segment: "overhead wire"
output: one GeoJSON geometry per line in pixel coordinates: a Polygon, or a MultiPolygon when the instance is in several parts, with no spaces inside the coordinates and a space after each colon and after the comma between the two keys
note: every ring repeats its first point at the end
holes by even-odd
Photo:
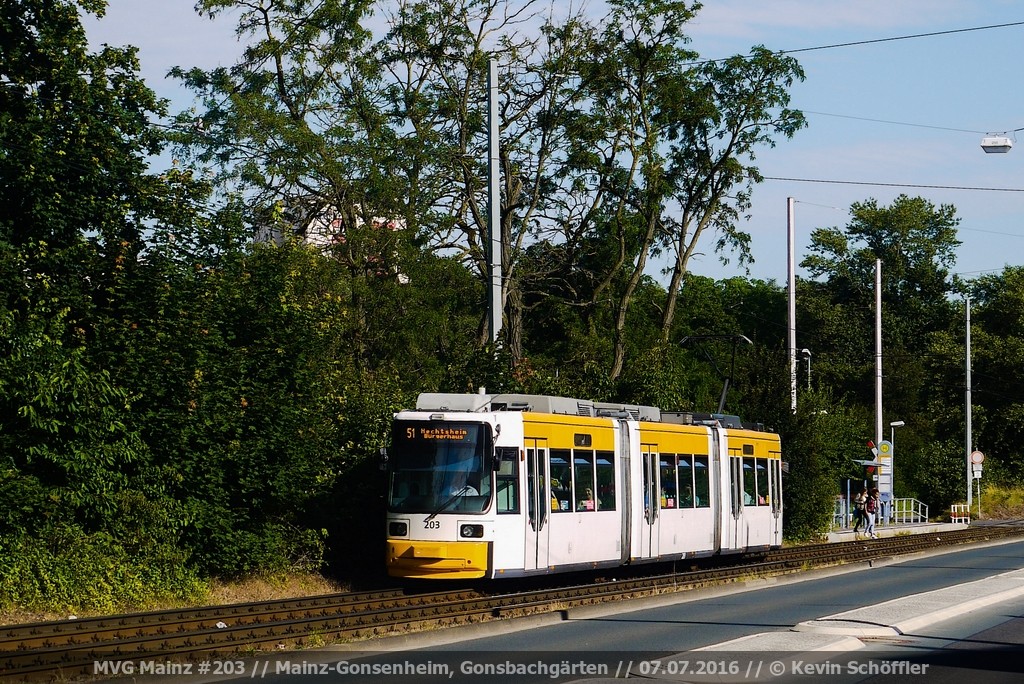
{"type": "MultiPolygon", "coordinates": [[[[792,54],[813,51],[882,43],[970,32],[1024,26],[1024,21],[973,27],[916,34],[912,34],[875,39],[870,39],[785,50],[772,51],[776,54],[792,54]]],[[[725,61],[731,58],[716,58],[714,59],[700,60],[687,64],[687,66],[696,66],[725,61]]],[[[748,54],[747,58],[753,56],[748,54]]]]}
{"type": "Polygon", "coordinates": [[[1024,188],[1010,188],[967,186],[919,184],[866,181],[856,181],[786,177],[762,176],[763,180],[832,184],[860,185],[865,186],[896,187],[926,189],[939,189],[973,191],[1006,192],[1024,192],[1024,188]]]}
{"type": "MultiPolygon", "coordinates": [[[[764,176],[765,180],[796,182],[914,188],[921,189],[939,189],[969,191],[1002,192],[1024,192],[1024,188],[1008,188],[899,183],[867,181],[854,181],[826,179],[792,178],[764,176]]],[[[1024,21],[999,24],[882,38],[823,45],[819,46],[779,51],[779,54],[786,54],[888,42],[995,29],[1024,26],[1024,21]]],[[[977,130],[938,126],[813,111],[806,111],[806,113],[821,116],[827,116],[872,122],[966,133],[985,134],[989,132],[977,130]]],[[[1024,127],[1019,127],[1008,132],[1017,132],[1024,131],[1024,127]]]]}
{"type": "Polygon", "coordinates": [[[848,47],[930,37],[1004,28],[1024,26],[1024,21],[982,26],[906,35],[884,38],[855,41],[789,50],[780,51],[781,54],[787,54],[844,47],[848,47]]]}
{"type": "MultiPolygon", "coordinates": [[[[1007,399],[1020,401],[1024,395],[1010,395],[997,389],[999,378],[983,372],[976,371],[974,375],[975,379],[981,381],[989,381],[973,388],[976,393],[1007,399]]],[[[910,353],[891,353],[886,356],[891,359],[922,360],[936,362],[947,361],[949,357],[925,351],[910,353]]],[[[775,319],[766,318],[757,311],[745,308],[741,310],[744,317],[757,321],[762,325],[768,328],[785,329],[784,325],[775,319]]],[[[862,354],[855,354],[854,362],[867,365],[874,362],[874,352],[866,351],[862,354]]],[[[811,345],[821,344],[821,337],[815,333],[805,331],[802,338],[811,345]]],[[[844,356],[849,357],[850,350],[844,350],[844,356]]]]}
{"type": "Polygon", "coordinates": [[[827,116],[862,121],[887,124],[947,131],[981,134],[987,133],[988,131],[973,130],[912,123],[848,115],[819,112],[808,110],[799,110],[803,113],[819,116],[827,116]]]}

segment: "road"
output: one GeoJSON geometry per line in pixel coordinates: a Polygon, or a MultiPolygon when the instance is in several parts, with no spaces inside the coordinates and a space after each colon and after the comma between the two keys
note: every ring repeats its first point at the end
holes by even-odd
{"type": "MultiPolygon", "coordinates": [[[[421,635],[272,656],[245,662],[244,678],[278,682],[468,682],[600,682],[627,675],[657,681],[803,681],[872,682],[899,678],[929,683],[951,681],[993,682],[1020,681],[1024,662],[1024,572],[991,579],[1024,568],[1024,540],[975,546],[885,563],[865,564],[652,600],[573,610],[567,614],[439,631],[421,635]],[[1001,593],[987,592],[999,603],[979,607],[978,593],[998,580],[1001,593]],[[898,623],[914,627],[901,633],[886,626],[898,623]],[[768,672],[778,662],[782,673],[768,672]],[[850,612],[846,619],[830,617],[850,612]],[[726,643],[744,638],[740,645],[726,643]]],[[[240,678],[207,677],[188,681],[227,681],[240,678]]]]}

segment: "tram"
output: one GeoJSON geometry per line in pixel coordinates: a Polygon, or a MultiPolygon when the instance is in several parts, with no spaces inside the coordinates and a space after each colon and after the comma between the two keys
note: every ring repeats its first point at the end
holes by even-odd
{"type": "Polygon", "coordinates": [[[655,407],[586,401],[563,397],[482,393],[474,394],[422,393],[415,408],[396,413],[385,466],[388,472],[386,565],[389,576],[413,579],[498,579],[762,550],[782,545],[782,472],[780,436],[732,416],[665,412],[655,407]]]}

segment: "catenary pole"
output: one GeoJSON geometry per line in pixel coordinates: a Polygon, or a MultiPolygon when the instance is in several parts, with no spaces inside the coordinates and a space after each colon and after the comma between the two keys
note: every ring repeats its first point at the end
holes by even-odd
{"type": "Polygon", "coordinates": [[[965,451],[967,486],[967,509],[969,514],[972,502],[972,468],[971,464],[972,442],[972,409],[971,386],[971,332],[970,299],[968,296],[965,300],[965,430],[965,451]]]}
{"type": "Polygon", "coordinates": [[[797,406],[797,368],[796,345],[796,317],[795,294],[795,231],[794,198],[790,197],[787,200],[788,244],[788,349],[790,368],[791,411],[796,414],[797,406]]]}
{"type": "Polygon", "coordinates": [[[496,345],[498,340],[502,325],[502,285],[503,281],[502,266],[502,247],[500,213],[499,123],[499,94],[497,61],[492,58],[489,62],[488,79],[488,121],[489,154],[488,165],[488,224],[490,236],[489,273],[490,288],[489,307],[489,330],[491,343],[496,345]]]}
{"type": "Polygon", "coordinates": [[[881,291],[882,281],[881,277],[882,263],[881,259],[876,259],[875,288],[875,351],[876,365],[875,402],[876,406],[875,445],[879,444],[883,440],[882,413],[883,409],[882,400],[882,322],[881,310],[882,302],[881,291]]]}

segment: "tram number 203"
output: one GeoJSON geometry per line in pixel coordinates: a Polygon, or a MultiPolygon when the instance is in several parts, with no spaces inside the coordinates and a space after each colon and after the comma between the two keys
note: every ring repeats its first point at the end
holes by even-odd
{"type": "Polygon", "coordinates": [[[432,520],[426,519],[424,521],[424,529],[440,529],[441,525],[440,521],[436,519],[432,520]]]}

